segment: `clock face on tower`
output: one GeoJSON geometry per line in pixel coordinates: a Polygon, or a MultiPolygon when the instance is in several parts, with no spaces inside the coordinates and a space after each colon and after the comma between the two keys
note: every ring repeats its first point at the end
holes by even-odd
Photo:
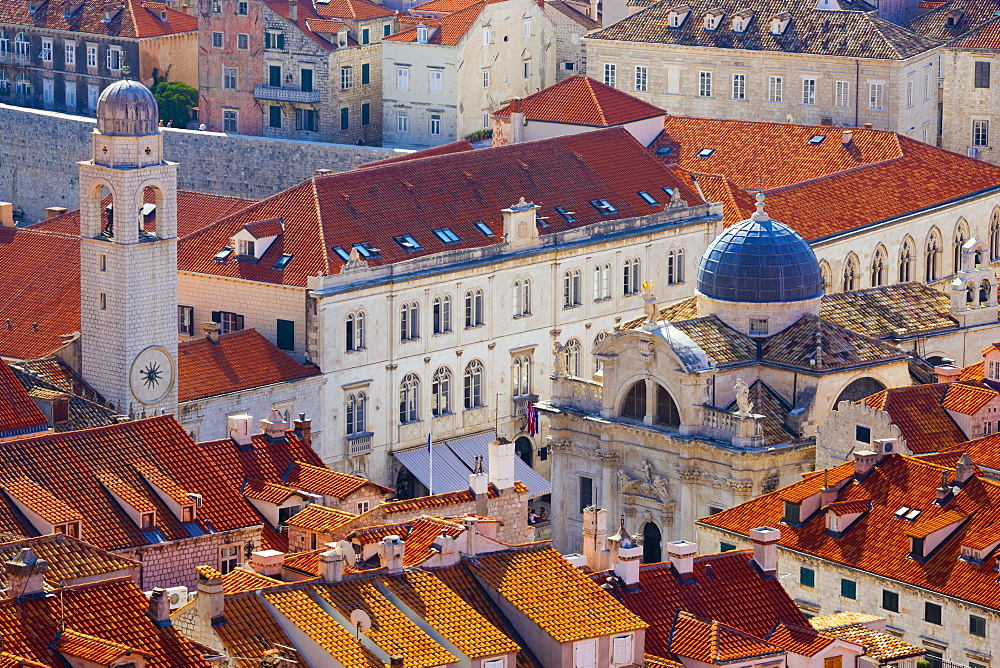
{"type": "Polygon", "coordinates": [[[155,404],[162,400],[171,388],[174,381],[175,371],[173,360],[166,349],[156,346],[152,346],[145,349],[137,355],[131,366],[130,377],[130,386],[133,396],[142,403],[148,405],[155,404]]]}

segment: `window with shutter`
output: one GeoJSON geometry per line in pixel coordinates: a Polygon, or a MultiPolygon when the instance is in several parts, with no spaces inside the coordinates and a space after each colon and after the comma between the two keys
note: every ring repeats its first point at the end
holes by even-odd
{"type": "Polygon", "coordinates": [[[370,83],[370,63],[363,63],[361,66],[361,84],[365,85],[370,83]]]}
{"type": "Polygon", "coordinates": [[[483,668],[505,668],[505,661],[502,657],[498,659],[494,659],[488,660],[483,663],[483,668]]]}
{"type": "Polygon", "coordinates": [[[612,664],[623,664],[630,663],[632,659],[631,636],[626,635],[624,636],[617,636],[613,638],[612,653],[612,664]]]}
{"type": "Polygon", "coordinates": [[[590,639],[577,642],[574,647],[574,668],[596,668],[596,639],[590,639]]]}
{"type": "Polygon", "coordinates": [[[974,63],[974,87],[979,88],[990,88],[990,62],[980,62],[978,61],[974,63]]]}
{"type": "Polygon", "coordinates": [[[366,126],[370,124],[370,103],[363,103],[361,109],[361,125],[366,126]]]}
{"type": "Polygon", "coordinates": [[[294,338],[294,321],[277,319],[277,347],[282,350],[291,351],[295,351],[294,338]]]}

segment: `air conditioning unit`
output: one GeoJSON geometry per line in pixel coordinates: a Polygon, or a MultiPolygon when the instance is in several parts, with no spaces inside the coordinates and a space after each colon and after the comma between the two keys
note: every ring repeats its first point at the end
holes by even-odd
{"type": "Polygon", "coordinates": [[[181,607],[188,602],[188,589],[184,586],[167,588],[166,591],[170,604],[170,609],[173,610],[181,607]]]}

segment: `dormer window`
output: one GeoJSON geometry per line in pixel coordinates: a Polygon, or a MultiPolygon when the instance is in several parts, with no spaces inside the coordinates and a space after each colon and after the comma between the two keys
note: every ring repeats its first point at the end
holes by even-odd
{"type": "Polygon", "coordinates": [[[963,13],[962,11],[957,9],[953,9],[946,13],[946,27],[957,27],[963,13]]]}
{"type": "Polygon", "coordinates": [[[429,31],[427,26],[423,25],[417,25],[417,43],[427,43],[429,36],[429,31]]]}
{"type": "Polygon", "coordinates": [[[251,240],[246,240],[240,239],[238,242],[238,254],[242,256],[255,257],[255,242],[251,240]]]}
{"type": "Polygon", "coordinates": [[[160,20],[166,22],[167,20],[167,13],[166,9],[162,9],[160,15],[160,20]]]}
{"type": "Polygon", "coordinates": [[[788,501],[784,501],[784,513],[783,520],[786,524],[795,525],[799,524],[801,507],[799,503],[788,501]]]}
{"type": "Polygon", "coordinates": [[[714,31],[718,29],[721,24],[723,18],[723,14],[722,10],[712,10],[714,11],[707,12],[704,18],[704,29],[707,31],[714,31]]]}
{"type": "Polygon", "coordinates": [[[910,552],[912,557],[917,559],[921,559],[925,556],[924,553],[925,543],[924,538],[911,537],[911,548],[910,552]]]}
{"type": "Polygon", "coordinates": [[[783,12],[771,18],[770,25],[770,34],[775,35],[783,35],[785,32],[792,18],[790,13],[786,12],[783,12]]]}
{"type": "Polygon", "coordinates": [[[753,337],[760,336],[768,336],[768,318],[755,318],[751,317],[749,320],[749,335],[753,337]]]}
{"type": "Polygon", "coordinates": [[[187,505],[182,507],[181,523],[186,524],[193,523],[196,518],[195,505],[187,505]]]}
{"type": "Polygon", "coordinates": [[[743,10],[734,14],[731,24],[733,32],[742,33],[746,31],[754,13],[750,10],[743,10]]]}
{"type": "Polygon", "coordinates": [[[668,15],[668,26],[671,28],[681,28],[691,10],[690,5],[683,5],[678,7],[671,9],[668,15]]]}
{"type": "Polygon", "coordinates": [[[68,536],[72,538],[79,539],[82,532],[82,522],[68,522],[70,523],[54,525],[53,530],[54,533],[68,536]]]}
{"type": "Polygon", "coordinates": [[[987,370],[988,368],[987,378],[991,380],[1000,380],[1000,361],[988,361],[987,370]]]}
{"type": "Polygon", "coordinates": [[[143,513],[141,516],[141,531],[150,531],[155,528],[156,522],[156,517],[155,513],[152,512],[148,513],[143,513]]]}

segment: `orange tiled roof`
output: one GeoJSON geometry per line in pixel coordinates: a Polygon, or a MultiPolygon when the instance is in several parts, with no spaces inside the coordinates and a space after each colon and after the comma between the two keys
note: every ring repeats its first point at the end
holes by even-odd
{"type": "Polygon", "coordinates": [[[245,230],[257,239],[265,238],[282,234],[284,225],[281,218],[271,218],[273,219],[246,224],[243,229],[245,230]]]}
{"type": "MultiPolygon", "coordinates": [[[[423,510],[438,509],[464,503],[472,502],[476,499],[470,489],[452,492],[442,493],[398,501],[387,501],[379,504],[376,509],[387,515],[403,512],[409,512],[415,510],[423,510]]],[[[525,493],[530,490],[520,481],[514,481],[514,490],[518,493],[525,493]]],[[[491,483],[488,488],[488,498],[496,498],[498,494],[495,486],[491,483]]]]}
{"type": "Polygon", "coordinates": [[[550,547],[545,545],[541,547],[500,552],[479,556],[471,567],[485,586],[495,591],[560,643],[647,628],[648,624],[628,610],[550,547]],[[546,582],[545,591],[539,591],[538,582],[546,582]]]}
{"type": "Polygon", "coordinates": [[[0,652],[0,668],[51,668],[50,666],[5,652],[0,652]]]}
{"type": "MultiPolygon", "coordinates": [[[[1000,20],[994,19],[968,32],[958,39],[949,44],[950,48],[973,49],[984,49],[995,50],[1000,49],[1000,20]]],[[[960,21],[965,17],[960,17],[960,21]]]]}
{"type": "Polygon", "coordinates": [[[686,612],[678,610],[670,636],[669,649],[671,653],[680,657],[711,664],[718,664],[754,658],[785,654],[782,649],[774,645],[726,626],[715,620],[711,621],[701,620],[686,612]]]}
{"type": "Polygon", "coordinates": [[[380,578],[383,584],[409,608],[414,611],[465,655],[475,659],[519,650],[519,646],[490,623],[439,579],[433,575],[415,570],[411,570],[395,576],[384,576],[380,578]]]}
{"type": "Polygon", "coordinates": [[[966,436],[947,412],[941,406],[942,399],[947,391],[947,385],[939,383],[887,389],[860,401],[866,406],[886,411],[894,424],[898,427],[910,450],[917,454],[937,451],[951,445],[966,441],[966,436]]]}
{"type": "Polygon", "coordinates": [[[281,585],[283,582],[267,576],[259,574],[249,568],[239,567],[227,574],[221,575],[223,583],[223,592],[227,595],[259,590],[269,587],[281,585]]]}
{"type": "MultiPolygon", "coordinates": [[[[439,26],[434,29],[432,34],[428,40],[429,44],[453,46],[457,45],[472,27],[488,3],[484,0],[480,0],[469,4],[464,8],[437,19],[439,26]]],[[[417,40],[417,26],[405,28],[383,39],[387,41],[410,42],[414,44],[417,40]]],[[[423,19],[419,22],[428,25],[429,19],[423,19]]]]}
{"type": "Polygon", "coordinates": [[[298,491],[294,488],[272,482],[265,481],[257,479],[247,479],[242,489],[242,493],[246,498],[272,504],[279,505],[283,503],[294,496],[301,496],[298,491]]]}
{"type": "Polygon", "coordinates": [[[358,165],[355,169],[362,170],[410,160],[471,151],[477,150],[467,140],[463,139],[445,144],[416,151],[403,152],[398,155],[392,157],[365,163],[358,165]]]}
{"type": "Polygon", "coordinates": [[[371,487],[386,494],[393,494],[394,490],[370,481],[362,477],[339,472],[330,469],[301,462],[295,462],[281,480],[283,484],[291,485],[309,492],[339,499],[345,499],[352,494],[366,487],[371,487]]]}
{"type": "Polygon", "coordinates": [[[957,380],[964,381],[972,380],[979,381],[985,380],[985,361],[981,361],[965,367],[964,366],[957,380]]]}
{"type": "Polygon", "coordinates": [[[945,294],[926,285],[917,283],[899,283],[886,286],[824,295],[821,304],[821,318],[876,338],[894,340],[917,335],[958,329],[958,323],[951,315],[950,297],[945,294]]]}
{"type": "Polygon", "coordinates": [[[951,0],[947,2],[941,1],[933,1],[928,8],[932,10],[925,12],[909,21],[909,28],[918,33],[932,38],[950,41],[958,37],[957,46],[964,46],[968,43],[959,36],[970,35],[970,47],[975,48],[977,31],[972,30],[978,26],[990,26],[995,18],[996,3],[989,0],[951,0]],[[949,14],[954,11],[958,12],[953,25],[949,25],[949,14]]]}
{"type": "Polygon", "coordinates": [[[218,336],[218,343],[213,343],[206,338],[183,342],[178,347],[178,374],[179,400],[183,402],[295,380],[320,374],[319,369],[313,365],[299,363],[253,329],[245,329],[218,336]]]}
{"type": "Polygon", "coordinates": [[[310,505],[289,519],[286,523],[289,527],[319,533],[331,533],[353,522],[358,517],[353,513],[317,505],[310,505]]]}
{"type": "MultiPolygon", "coordinates": [[[[218,625],[212,628],[237,662],[244,668],[259,668],[260,658],[277,645],[293,647],[294,643],[290,640],[272,614],[262,596],[255,592],[250,592],[238,595],[224,596],[224,617],[227,623],[218,625]]],[[[363,668],[384,668],[384,665],[372,663],[363,668]]]]}
{"type": "MultiPolygon", "coordinates": [[[[136,511],[141,513],[156,512],[156,506],[148,499],[110,472],[102,471],[96,474],[97,479],[110,491],[136,511]]],[[[189,499],[185,498],[183,503],[190,503],[189,499]]]]}
{"type": "Polygon", "coordinates": [[[315,0],[315,11],[321,16],[329,18],[342,19],[367,20],[390,16],[394,16],[395,12],[385,6],[366,0],[315,0]]]}
{"type": "Polygon", "coordinates": [[[910,537],[920,538],[924,538],[937,531],[964,521],[970,517],[965,512],[955,509],[939,512],[933,512],[937,509],[933,509],[923,512],[916,522],[906,528],[905,534],[910,537]]]}
{"type": "Polygon", "coordinates": [[[866,512],[871,509],[871,499],[858,499],[859,500],[833,502],[821,508],[825,511],[833,512],[836,515],[840,516],[866,512]]]}
{"type": "Polygon", "coordinates": [[[683,664],[672,660],[647,654],[645,656],[645,668],[683,668],[683,664]]]}
{"type": "Polygon", "coordinates": [[[836,642],[836,638],[831,635],[821,633],[810,627],[790,625],[786,623],[779,623],[766,639],[768,642],[790,652],[805,656],[812,657],[825,649],[831,644],[836,642]]]}
{"type": "Polygon", "coordinates": [[[925,648],[912,645],[892,635],[875,631],[863,625],[854,625],[829,631],[833,635],[863,647],[866,655],[873,658],[882,665],[907,658],[924,656],[925,648]]]}
{"type": "MultiPolygon", "coordinates": [[[[571,76],[551,86],[525,97],[522,101],[524,115],[527,120],[534,121],[603,127],[625,124],[650,118],[665,115],[665,111],[633,96],[581,74],[571,76]]],[[[494,113],[495,117],[510,118],[512,106],[508,104],[494,113]]]]}
{"type": "Polygon", "coordinates": [[[0,363],[0,437],[20,435],[44,430],[48,428],[48,420],[25,390],[14,373],[7,364],[0,363]]]}
{"type": "MultiPolygon", "coordinates": [[[[65,585],[113,578],[133,574],[137,577],[140,564],[136,561],[100,549],[92,545],[61,534],[50,534],[32,538],[11,538],[0,544],[0,562],[4,562],[16,557],[23,548],[30,548],[39,558],[48,562],[49,568],[45,575],[45,584],[47,589],[52,590],[65,585]]],[[[5,572],[0,568],[0,589],[5,588],[7,584],[5,572]]]]}
{"type": "Polygon", "coordinates": [[[853,475],[853,469],[843,469],[839,467],[804,474],[802,483],[780,489],[775,492],[782,501],[789,501],[795,503],[799,503],[810,497],[820,493],[826,482],[831,486],[838,486],[853,475]]]}
{"type": "Polygon", "coordinates": [[[54,525],[71,522],[79,522],[84,520],[83,515],[77,510],[28,478],[24,477],[0,483],[0,487],[5,493],[19,504],[24,506],[47,522],[54,525]]]}
{"type": "Polygon", "coordinates": [[[874,622],[880,622],[885,619],[879,616],[849,611],[842,611],[840,612],[812,617],[808,620],[811,626],[818,631],[828,632],[844,627],[868,624],[874,622]]]}
{"type": "MultiPolygon", "coordinates": [[[[1000,484],[980,477],[973,477],[941,508],[931,512],[936,490],[940,483],[942,467],[913,457],[892,454],[861,482],[851,481],[840,491],[839,500],[872,498],[873,509],[859,520],[855,530],[840,538],[827,535],[822,518],[814,518],[800,527],[782,525],[779,546],[869,572],[877,576],[902,582],[993,608],[1000,608],[1000,591],[995,586],[996,574],[990,561],[980,565],[959,559],[960,545],[966,535],[977,535],[1000,520],[1000,484]],[[910,558],[909,524],[894,515],[900,507],[920,509],[927,513],[957,513],[972,516],[922,563],[910,558]]],[[[759,497],[712,516],[700,519],[699,523],[746,535],[753,528],[763,525],[778,526],[784,512],[780,492],[759,497]]],[[[846,463],[833,470],[850,471],[853,463],[846,463]]],[[[791,485],[788,489],[811,483],[811,478],[791,485]]]]}
{"type": "Polygon", "coordinates": [[[69,17],[63,16],[62,3],[53,1],[41,3],[33,14],[28,12],[28,2],[0,2],[0,22],[43,29],[134,38],[148,38],[197,31],[197,17],[167,7],[163,4],[146,0],[117,0],[124,7],[109,23],[105,23],[103,9],[109,3],[105,0],[81,0],[82,6],[69,17]],[[166,21],[160,18],[161,11],[166,11],[166,21]]]}
{"type": "Polygon", "coordinates": [[[102,665],[106,665],[126,655],[135,654],[148,658],[153,656],[148,652],[113,641],[92,636],[68,628],[57,637],[54,648],[56,652],[102,665]]]}
{"type": "Polygon", "coordinates": [[[947,383],[948,387],[942,402],[942,408],[964,414],[973,415],[998,396],[998,392],[992,388],[984,385],[959,382],[947,383]]]}
{"type": "Polygon", "coordinates": [[[192,503],[187,491],[184,490],[174,479],[152,464],[148,462],[140,461],[135,466],[135,470],[148,482],[160,491],[168,496],[175,502],[179,504],[184,505],[192,503]]]}

